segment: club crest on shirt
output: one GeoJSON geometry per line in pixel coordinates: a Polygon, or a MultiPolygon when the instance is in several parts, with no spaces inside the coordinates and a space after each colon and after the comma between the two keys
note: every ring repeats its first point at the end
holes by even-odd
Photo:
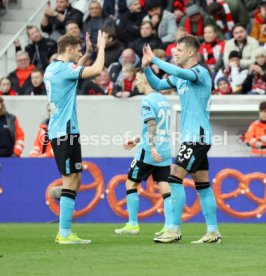
{"type": "Polygon", "coordinates": [[[70,67],[75,70],[78,69],[79,65],[78,64],[74,64],[70,67]]]}

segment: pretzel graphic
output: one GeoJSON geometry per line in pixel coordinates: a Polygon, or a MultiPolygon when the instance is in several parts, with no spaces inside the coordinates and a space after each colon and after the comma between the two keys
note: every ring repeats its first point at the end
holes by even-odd
{"type": "MultiPolygon", "coordinates": [[[[156,213],[159,213],[163,215],[163,199],[159,192],[159,188],[157,184],[153,181],[152,177],[148,177],[146,188],[145,190],[140,184],[138,188],[139,195],[147,198],[151,201],[153,205],[148,209],[139,213],[138,216],[139,219],[143,219],[148,217],[156,213]]],[[[119,216],[124,218],[128,218],[128,213],[123,207],[126,203],[126,197],[118,201],[116,194],[116,189],[120,184],[124,184],[127,179],[127,175],[118,175],[113,178],[108,184],[107,191],[106,189],[108,203],[115,214],[119,216]]],[[[198,196],[195,201],[191,207],[185,206],[184,212],[182,218],[183,220],[187,220],[193,217],[200,212],[201,208],[198,196]]],[[[194,182],[189,179],[184,179],[184,187],[194,187],[194,182]]]]}
{"type": "MultiPolygon", "coordinates": [[[[88,184],[84,184],[80,186],[79,193],[81,192],[95,189],[96,192],[94,197],[93,198],[87,206],[80,210],[75,210],[73,217],[73,218],[77,218],[83,216],[93,210],[96,206],[100,200],[100,199],[104,197],[104,181],[102,173],[100,169],[93,163],[84,161],[82,164],[83,170],[88,172],[92,175],[93,179],[94,179],[92,183],[88,184]]],[[[55,199],[52,198],[50,194],[50,190],[54,187],[62,185],[62,179],[57,179],[48,185],[46,192],[46,203],[50,209],[55,215],[59,216],[60,210],[60,208],[58,204],[55,199]]]]}
{"type": "Polygon", "coordinates": [[[216,198],[217,204],[221,210],[230,215],[237,218],[241,219],[246,218],[244,219],[253,218],[259,218],[265,213],[266,209],[266,192],[264,192],[264,197],[260,198],[253,194],[250,189],[250,183],[255,180],[260,180],[264,184],[266,189],[266,174],[258,172],[251,173],[245,175],[238,171],[233,169],[224,169],[218,173],[213,181],[213,190],[216,198]],[[257,208],[253,210],[249,211],[238,211],[233,209],[224,201],[231,198],[236,198],[241,195],[245,195],[249,199],[253,201],[257,204],[257,208]],[[238,183],[238,187],[234,191],[227,193],[222,193],[222,184],[224,180],[229,177],[232,177],[236,179],[238,183]]]}
{"type": "MultiPolygon", "coordinates": [[[[109,183],[108,184],[106,192],[107,194],[107,199],[110,206],[116,215],[126,218],[128,217],[128,213],[124,208],[123,210],[122,206],[126,205],[126,198],[124,198],[120,200],[117,199],[116,193],[116,189],[118,185],[123,184],[123,186],[127,179],[127,175],[125,174],[123,175],[118,175],[111,179],[109,183]]],[[[143,196],[149,199],[153,204],[149,209],[142,212],[139,212],[138,216],[139,220],[150,216],[156,213],[158,209],[159,210],[162,209],[163,200],[160,194],[155,192],[155,188],[151,186],[154,184],[149,183],[153,180],[150,177],[147,182],[150,186],[149,190],[145,190],[141,185],[139,185],[138,190],[140,196],[143,196]]]]}

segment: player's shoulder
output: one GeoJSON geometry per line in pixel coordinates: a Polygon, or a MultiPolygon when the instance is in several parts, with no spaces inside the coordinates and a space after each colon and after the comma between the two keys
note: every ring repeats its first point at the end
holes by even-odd
{"type": "Polygon", "coordinates": [[[59,60],[55,60],[53,61],[47,66],[46,71],[52,70],[56,70],[57,68],[61,68],[65,66],[65,64],[64,66],[65,62],[59,60]]]}
{"type": "Polygon", "coordinates": [[[142,106],[145,105],[150,105],[151,99],[150,94],[146,95],[142,97],[142,101],[141,102],[142,106]]]}
{"type": "Polygon", "coordinates": [[[199,63],[194,66],[190,68],[197,76],[198,79],[201,80],[211,79],[211,74],[209,68],[208,69],[207,65],[200,63],[199,63]]]}
{"type": "Polygon", "coordinates": [[[163,102],[167,102],[168,104],[168,100],[166,96],[159,92],[157,94],[157,98],[156,99],[158,103],[158,101],[163,102]]]}
{"type": "Polygon", "coordinates": [[[156,107],[166,107],[170,105],[167,98],[159,92],[155,91],[155,92],[149,94],[147,100],[151,106],[153,106],[156,110],[156,107]]]}
{"type": "Polygon", "coordinates": [[[151,106],[155,104],[158,99],[157,93],[158,95],[159,93],[157,92],[152,92],[147,95],[143,96],[142,101],[142,106],[151,106]]]}
{"type": "Polygon", "coordinates": [[[197,72],[199,73],[202,72],[209,74],[209,70],[207,66],[206,65],[202,63],[200,63],[196,64],[194,67],[190,68],[193,69],[197,72]]]}
{"type": "Polygon", "coordinates": [[[146,100],[152,103],[156,103],[156,102],[164,97],[162,94],[157,91],[154,91],[150,93],[146,96],[145,97],[144,101],[145,100],[146,100]]]}

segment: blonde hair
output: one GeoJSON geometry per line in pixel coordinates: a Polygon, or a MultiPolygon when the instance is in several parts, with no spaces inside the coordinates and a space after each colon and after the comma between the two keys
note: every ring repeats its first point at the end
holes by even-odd
{"type": "Polygon", "coordinates": [[[123,65],[123,68],[121,68],[127,72],[129,72],[133,73],[134,76],[136,76],[136,69],[134,65],[130,63],[126,63],[128,64],[123,65]]]}
{"type": "Polygon", "coordinates": [[[256,58],[260,56],[265,56],[266,58],[266,48],[264,47],[258,47],[254,52],[255,59],[256,58]]]}
{"type": "Polygon", "coordinates": [[[8,80],[11,85],[11,81],[6,77],[2,77],[1,79],[0,77],[0,85],[2,85],[2,83],[4,80],[8,80]]]}
{"type": "Polygon", "coordinates": [[[161,49],[154,49],[153,52],[153,54],[157,57],[161,59],[165,59],[166,58],[166,54],[165,50],[161,49]]]}

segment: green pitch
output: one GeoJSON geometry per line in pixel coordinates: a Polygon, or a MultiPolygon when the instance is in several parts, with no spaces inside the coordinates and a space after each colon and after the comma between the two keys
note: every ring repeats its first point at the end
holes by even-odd
{"type": "Polygon", "coordinates": [[[190,276],[209,275],[213,276],[220,275],[265,275],[266,267],[266,226],[262,224],[224,224],[220,226],[223,239],[222,244],[190,244],[190,241],[197,239],[204,233],[206,227],[202,224],[191,224],[185,223],[182,227],[183,236],[182,243],[164,245],[152,243],[153,232],[160,230],[161,225],[155,224],[141,224],[141,233],[137,236],[118,236],[113,233],[114,229],[122,225],[104,224],[74,224],[73,229],[82,238],[92,239],[92,243],[88,245],[58,245],[53,242],[57,231],[57,224],[0,224],[0,275],[57,275],[61,276],[72,275],[82,275],[100,276],[109,275],[120,276],[132,275],[136,276],[147,275],[155,276],[186,275],[190,276]]]}

